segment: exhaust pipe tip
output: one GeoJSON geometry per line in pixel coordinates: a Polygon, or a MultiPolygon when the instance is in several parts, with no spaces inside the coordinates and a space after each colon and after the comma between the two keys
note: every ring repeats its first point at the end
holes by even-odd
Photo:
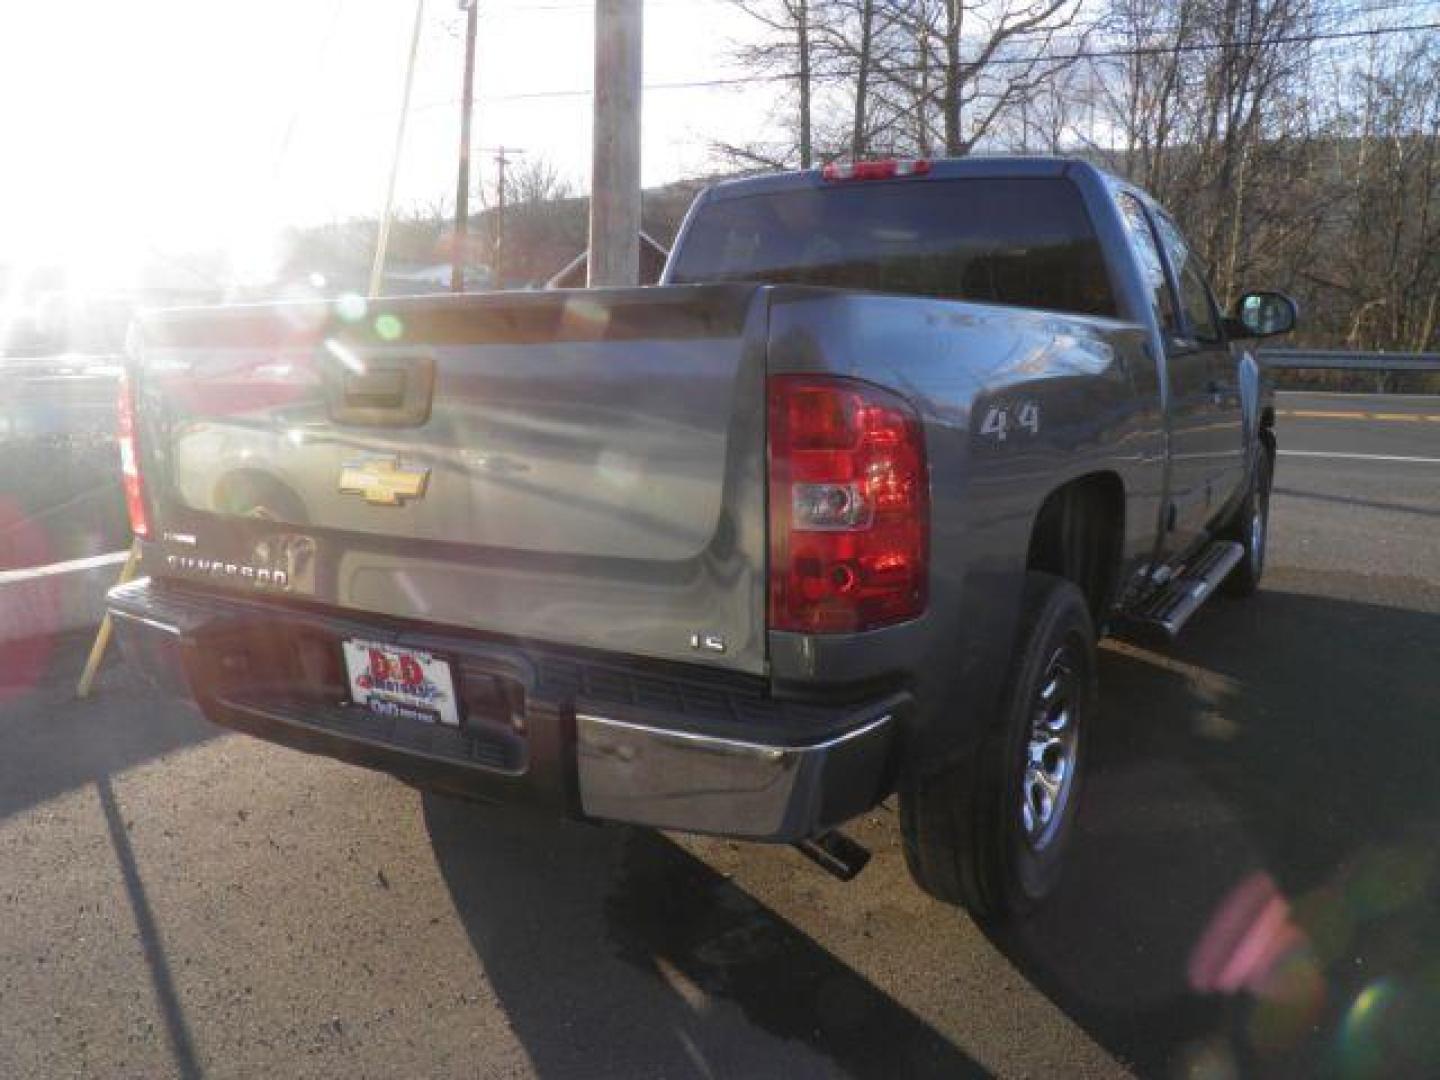
{"type": "Polygon", "coordinates": [[[836,830],[832,830],[816,837],[803,840],[794,845],[799,852],[842,882],[849,882],[859,875],[871,859],[871,852],[860,843],[836,830]]]}

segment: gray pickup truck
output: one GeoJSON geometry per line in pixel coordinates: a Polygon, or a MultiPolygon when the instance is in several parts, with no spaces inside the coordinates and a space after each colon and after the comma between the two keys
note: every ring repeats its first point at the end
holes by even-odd
{"type": "Polygon", "coordinates": [[[1291,329],[1296,307],[1280,293],[1249,293],[1224,317],[1175,223],[1142,192],[1084,163],[1047,159],[872,162],[719,184],[696,199],[659,287],[269,304],[153,313],[136,324],[120,414],[125,490],[146,576],[109,596],[126,653],[222,725],[473,799],[533,802],[564,816],[794,844],[843,877],[865,857],[837,828],[897,792],[909,869],[926,891],[992,919],[1025,912],[1053,890],[1072,829],[1095,709],[1097,636],[1170,637],[1217,588],[1253,592],[1262,571],[1274,454],[1273,409],[1256,359],[1234,342],[1291,329]]]}

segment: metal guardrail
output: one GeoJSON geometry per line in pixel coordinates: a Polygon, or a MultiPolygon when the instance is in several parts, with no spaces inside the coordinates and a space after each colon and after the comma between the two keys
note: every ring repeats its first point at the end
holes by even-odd
{"type": "Polygon", "coordinates": [[[1257,353],[1261,362],[1266,368],[1387,372],[1415,372],[1440,373],[1440,353],[1396,353],[1341,350],[1282,349],[1262,349],[1257,353]]]}

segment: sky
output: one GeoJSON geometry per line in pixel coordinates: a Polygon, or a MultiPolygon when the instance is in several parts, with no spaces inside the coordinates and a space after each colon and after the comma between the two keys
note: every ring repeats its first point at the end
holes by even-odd
{"type": "MultiPolygon", "coordinates": [[[[70,266],[74,285],[117,286],[150,254],[222,249],[260,273],[280,227],[379,213],[393,144],[415,0],[7,0],[0,11],[0,127],[6,149],[0,175],[0,264],[70,266]]],[[[580,186],[588,186],[594,14],[591,0],[481,0],[472,145],[517,147],[548,160],[580,186]]],[[[464,19],[454,0],[427,0],[397,198],[400,206],[454,198],[464,19]]],[[[711,139],[752,139],[775,107],[773,87],[649,89],[644,98],[643,177],[647,186],[705,171],[711,139]]],[[[722,0],[646,0],[645,82],[674,83],[734,74],[729,51],[754,31],[749,19],[722,0]]],[[[491,154],[481,152],[475,167],[492,170],[491,154]]]]}

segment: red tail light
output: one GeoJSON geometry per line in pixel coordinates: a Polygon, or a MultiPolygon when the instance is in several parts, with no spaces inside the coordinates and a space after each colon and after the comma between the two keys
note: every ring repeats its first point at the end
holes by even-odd
{"type": "Polygon", "coordinates": [[[147,538],[150,534],[146,496],[136,438],[137,423],[133,389],[127,372],[120,375],[118,414],[118,439],[121,462],[122,485],[132,532],[138,537],[147,538]]]}
{"type": "Polygon", "coordinates": [[[822,170],[822,178],[827,182],[878,180],[927,175],[931,170],[931,162],[927,159],[886,159],[849,163],[828,163],[822,170]]]}
{"type": "Polygon", "coordinates": [[[856,632],[910,619],[924,611],[927,591],[926,570],[929,525],[928,484],[922,428],[914,411],[900,397],[862,382],[833,377],[779,375],[770,377],[768,389],[770,517],[769,623],[772,629],[819,633],[856,632]]]}

